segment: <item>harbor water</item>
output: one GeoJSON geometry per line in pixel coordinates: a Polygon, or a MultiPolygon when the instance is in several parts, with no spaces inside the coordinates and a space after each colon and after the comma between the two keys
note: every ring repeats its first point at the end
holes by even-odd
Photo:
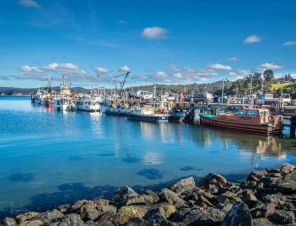
{"type": "MultiPolygon", "coordinates": [[[[296,140],[287,138],[268,137],[216,129],[193,124],[177,123],[153,123],[130,121],[125,118],[107,116],[101,113],[56,112],[45,108],[31,105],[30,97],[20,96],[0,96],[0,165],[1,169],[0,178],[0,210],[23,210],[74,202],[79,199],[87,198],[104,197],[113,193],[115,189],[126,185],[139,189],[151,186],[166,185],[171,182],[185,177],[192,176],[199,178],[205,176],[210,172],[220,173],[227,178],[234,181],[243,181],[251,171],[268,168],[279,168],[285,162],[296,164],[296,140]]],[[[288,130],[283,132],[289,134],[288,130]]]]}

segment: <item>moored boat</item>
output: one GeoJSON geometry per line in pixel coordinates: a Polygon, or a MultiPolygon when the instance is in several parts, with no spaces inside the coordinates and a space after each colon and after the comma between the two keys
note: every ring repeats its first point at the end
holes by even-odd
{"type": "Polygon", "coordinates": [[[180,109],[171,109],[173,110],[169,111],[169,121],[176,122],[190,122],[192,115],[193,114],[189,111],[180,109]]]}
{"type": "Polygon", "coordinates": [[[105,113],[106,115],[115,116],[127,117],[127,113],[131,110],[130,109],[127,104],[127,106],[122,106],[122,105],[118,103],[115,107],[115,104],[110,104],[109,107],[106,108],[105,113]]]}
{"type": "Polygon", "coordinates": [[[262,109],[250,107],[251,108],[244,108],[237,111],[233,113],[219,113],[215,116],[216,115],[204,114],[200,114],[200,124],[204,124],[216,127],[226,128],[227,129],[231,129],[259,134],[270,135],[275,135],[280,133],[282,128],[283,116],[281,115],[271,115],[268,109],[262,109]]]}
{"type": "Polygon", "coordinates": [[[142,106],[134,106],[132,107],[130,112],[127,112],[127,118],[130,120],[142,121],[149,122],[168,122],[168,120],[169,114],[157,113],[153,110],[155,109],[149,105],[144,105],[142,106]]]}

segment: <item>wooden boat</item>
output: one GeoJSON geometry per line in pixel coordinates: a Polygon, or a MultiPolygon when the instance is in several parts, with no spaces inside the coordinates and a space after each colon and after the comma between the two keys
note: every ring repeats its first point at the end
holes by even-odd
{"type": "Polygon", "coordinates": [[[142,106],[134,106],[132,107],[130,112],[127,112],[127,118],[130,120],[142,121],[149,122],[168,122],[168,119],[169,115],[167,114],[155,112],[153,107],[149,105],[146,105],[142,106]]]}
{"type": "Polygon", "coordinates": [[[176,122],[190,122],[192,115],[193,114],[189,111],[180,109],[171,109],[173,110],[169,111],[169,121],[176,122]]]}
{"type": "Polygon", "coordinates": [[[260,109],[255,107],[251,107],[247,108],[245,107],[233,113],[219,113],[215,116],[216,115],[204,114],[200,114],[200,124],[204,124],[212,126],[225,128],[228,129],[233,129],[241,131],[267,135],[275,135],[280,133],[282,128],[283,116],[281,115],[271,115],[268,109],[260,109]]]}

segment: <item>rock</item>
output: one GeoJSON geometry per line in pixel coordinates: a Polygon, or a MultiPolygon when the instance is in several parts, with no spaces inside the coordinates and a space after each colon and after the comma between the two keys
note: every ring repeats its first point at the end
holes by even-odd
{"type": "Polygon", "coordinates": [[[26,213],[19,215],[16,216],[16,219],[19,224],[27,220],[29,220],[33,218],[34,217],[40,213],[36,212],[26,212],[26,213]]]}
{"type": "Polygon", "coordinates": [[[138,196],[140,195],[137,193],[131,188],[127,186],[125,186],[125,187],[121,189],[117,189],[115,193],[114,202],[117,203],[124,201],[124,200],[138,196]]]}
{"type": "Polygon", "coordinates": [[[199,183],[199,185],[201,188],[205,188],[208,191],[212,193],[212,194],[219,193],[219,189],[224,187],[228,187],[232,185],[231,183],[227,181],[224,177],[219,174],[214,173],[210,173],[205,177],[203,177],[199,183]]]}
{"type": "Polygon", "coordinates": [[[188,177],[190,178],[183,179],[177,182],[173,183],[169,185],[169,189],[173,191],[178,194],[180,194],[184,192],[185,191],[192,189],[196,187],[195,182],[193,177],[188,177]]]}
{"type": "Polygon", "coordinates": [[[273,204],[269,204],[265,205],[265,204],[259,201],[250,209],[250,212],[253,218],[268,217],[272,215],[275,211],[275,205],[273,204]]]}
{"type": "MultiPolygon", "coordinates": [[[[100,225],[109,224],[109,222],[112,222],[115,216],[115,212],[114,214],[112,211],[108,211],[104,213],[100,216],[98,221],[96,222],[100,225]]],[[[113,223],[112,224],[113,226],[113,223]]]]}
{"type": "Polygon", "coordinates": [[[291,172],[286,174],[283,178],[284,181],[292,181],[290,180],[296,181],[296,170],[294,170],[291,172]]]}
{"type": "Polygon", "coordinates": [[[247,178],[247,180],[251,180],[251,179],[248,178],[253,178],[252,180],[253,180],[257,181],[262,178],[266,176],[267,174],[268,173],[264,170],[260,170],[262,171],[255,171],[251,172],[247,178]]]}
{"type": "Polygon", "coordinates": [[[85,204],[89,203],[90,201],[83,199],[85,200],[80,200],[75,203],[71,206],[72,211],[80,210],[81,207],[85,204]]]}
{"type": "Polygon", "coordinates": [[[85,226],[97,226],[97,223],[92,220],[89,220],[85,222],[85,226]]]}
{"type": "Polygon", "coordinates": [[[235,196],[237,195],[231,192],[226,192],[226,193],[219,195],[216,200],[218,202],[216,203],[224,204],[228,203],[235,204],[233,203],[237,202],[242,200],[238,197],[235,196]]]}
{"type": "Polygon", "coordinates": [[[59,211],[63,213],[66,213],[69,209],[71,207],[70,204],[65,204],[58,206],[59,211]]]}
{"type": "Polygon", "coordinates": [[[221,225],[219,226],[239,226],[237,225],[244,226],[252,226],[252,217],[249,210],[248,206],[245,203],[241,202],[236,202],[233,206],[231,210],[227,213],[221,225]]]}
{"type": "Polygon", "coordinates": [[[82,221],[80,216],[78,214],[72,213],[67,215],[61,220],[61,222],[57,225],[60,226],[83,226],[85,225],[83,221],[82,221]]]}
{"type": "Polygon", "coordinates": [[[107,220],[103,222],[97,224],[97,226],[116,226],[111,222],[113,221],[107,220]]]}
{"type": "Polygon", "coordinates": [[[153,204],[155,199],[154,200],[153,196],[148,195],[144,194],[142,195],[141,195],[134,197],[131,198],[126,200],[124,203],[124,205],[149,205],[153,204]]]}
{"type": "Polygon", "coordinates": [[[161,203],[160,206],[161,207],[163,208],[163,216],[167,219],[171,217],[177,210],[175,206],[167,203],[161,203]]]}
{"type": "Polygon", "coordinates": [[[117,211],[117,208],[115,206],[111,205],[110,201],[105,199],[96,199],[98,200],[94,200],[94,202],[96,205],[97,211],[98,209],[99,216],[106,212],[110,211],[114,213],[115,215],[117,211]]]}
{"type": "Polygon", "coordinates": [[[80,214],[81,218],[84,220],[94,220],[98,218],[99,214],[99,213],[96,208],[94,204],[87,203],[89,204],[85,204],[81,207],[80,214]]]}
{"type": "Polygon", "coordinates": [[[17,225],[16,221],[12,218],[9,218],[7,217],[3,220],[4,226],[17,226],[17,225]]]}
{"type": "Polygon", "coordinates": [[[275,205],[275,206],[280,205],[284,205],[286,202],[286,197],[279,193],[277,194],[262,194],[260,197],[261,200],[266,204],[271,203],[275,205]]]}
{"type": "Polygon", "coordinates": [[[202,207],[214,207],[214,205],[202,195],[200,195],[194,204],[195,204],[202,207]]]}
{"type": "Polygon", "coordinates": [[[159,214],[155,214],[150,217],[152,218],[149,218],[148,223],[149,226],[184,226],[186,225],[180,222],[175,223],[168,220],[166,218],[159,214]]]}
{"type": "Polygon", "coordinates": [[[283,193],[291,193],[295,191],[296,191],[296,182],[294,180],[284,181],[282,180],[278,182],[276,187],[278,191],[279,191],[283,193]]]}
{"type": "Polygon", "coordinates": [[[131,218],[126,224],[125,226],[148,226],[148,225],[147,221],[140,218],[131,218]]]}
{"type": "Polygon", "coordinates": [[[145,194],[152,196],[154,200],[154,203],[157,203],[158,202],[160,198],[159,198],[158,194],[149,189],[148,188],[145,192],[145,194]]]}
{"type": "Polygon", "coordinates": [[[295,223],[295,216],[293,212],[292,211],[288,211],[278,210],[271,216],[271,219],[277,222],[277,223],[284,224],[295,223]]]}
{"type": "Polygon", "coordinates": [[[257,219],[253,219],[253,226],[272,226],[275,225],[268,220],[269,219],[264,218],[255,218],[257,219]]]}
{"type": "Polygon", "coordinates": [[[113,221],[114,224],[117,225],[122,225],[126,223],[132,218],[136,217],[143,218],[147,211],[148,210],[143,207],[137,206],[124,206],[119,209],[119,210],[113,221]]]}
{"type": "Polygon", "coordinates": [[[245,189],[253,189],[257,186],[257,182],[255,181],[245,181],[240,184],[240,188],[245,189]]]}
{"type": "Polygon", "coordinates": [[[25,221],[23,222],[18,226],[39,226],[43,225],[43,222],[39,220],[33,220],[29,221],[25,221]]]}
{"type": "Polygon", "coordinates": [[[248,205],[249,207],[256,203],[257,203],[257,200],[258,202],[256,195],[255,197],[254,193],[248,190],[245,190],[245,191],[241,193],[241,197],[242,201],[248,205]]]}
{"type": "Polygon", "coordinates": [[[284,163],[281,168],[280,171],[286,174],[290,173],[291,172],[295,169],[295,166],[292,165],[288,163],[284,163]]]}
{"type": "Polygon", "coordinates": [[[37,215],[32,219],[35,220],[39,220],[43,222],[44,224],[53,222],[54,221],[58,221],[56,220],[60,219],[64,217],[64,214],[63,214],[59,211],[55,209],[52,211],[47,211],[43,213],[41,213],[37,215]]]}
{"type": "Polygon", "coordinates": [[[186,200],[181,199],[177,194],[170,190],[166,188],[165,189],[164,188],[160,194],[161,199],[166,202],[168,202],[168,203],[173,205],[177,208],[183,207],[187,207],[188,206],[186,202],[184,201],[186,200]]]}

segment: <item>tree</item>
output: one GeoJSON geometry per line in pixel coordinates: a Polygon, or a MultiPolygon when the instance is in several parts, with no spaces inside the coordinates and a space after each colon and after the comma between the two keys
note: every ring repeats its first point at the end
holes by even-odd
{"type": "Polygon", "coordinates": [[[265,83],[269,83],[268,84],[273,82],[275,78],[274,77],[273,71],[271,70],[266,70],[266,72],[265,70],[263,74],[265,82],[265,83]]]}
{"type": "Polygon", "coordinates": [[[290,73],[289,73],[285,75],[285,81],[291,81],[292,77],[290,73]]]}

